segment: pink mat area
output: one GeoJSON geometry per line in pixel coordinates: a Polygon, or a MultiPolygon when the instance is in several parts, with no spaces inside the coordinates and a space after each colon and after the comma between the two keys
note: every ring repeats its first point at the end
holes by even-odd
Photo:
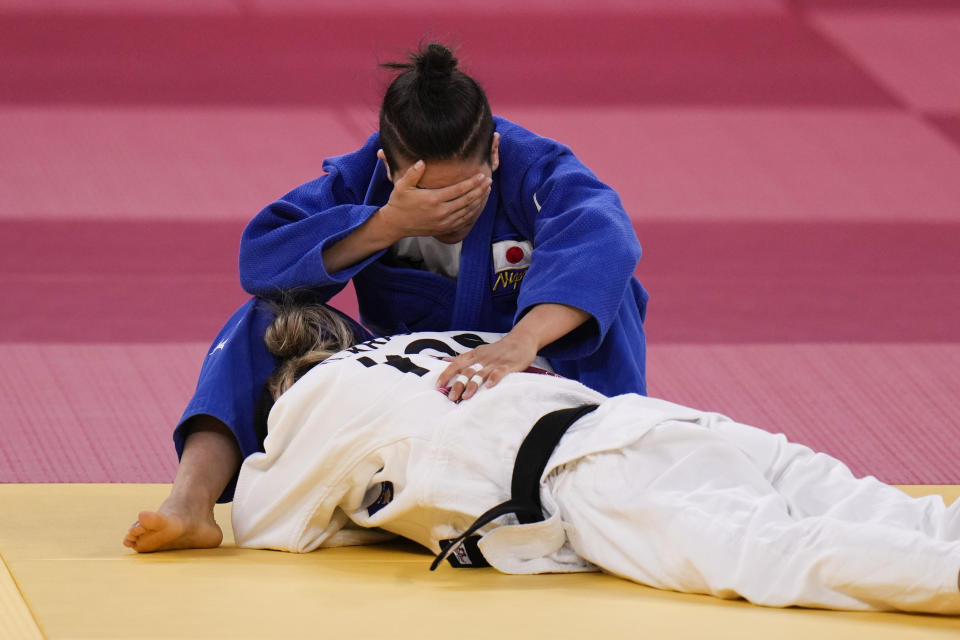
{"type": "MultiPolygon", "coordinates": [[[[650,352],[651,393],[699,408],[724,412],[739,421],[786,433],[790,438],[842,458],[860,475],[871,473],[888,482],[960,484],[960,441],[954,436],[960,400],[955,391],[960,383],[960,346],[883,344],[879,345],[740,345],[653,345],[650,352]]],[[[150,345],[28,344],[0,345],[0,413],[3,417],[3,446],[0,450],[0,482],[166,482],[172,479],[176,464],[169,434],[191,392],[206,343],[150,345]]]]}
{"type": "MultiPolygon", "coordinates": [[[[778,0],[726,0],[719,2],[712,0],[596,0],[588,4],[569,0],[524,0],[523,7],[554,12],[582,13],[586,10],[625,10],[633,12],[658,12],[677,13],[690,12],[710,14],[723,13],[738,13],[755,11],[780,12],[785,10],[784,4],[778,0]]],[[[335,0],[238,0],[255,12],[261,14],[282,13],[292,11],[315,11],[319,8],[342,8],[342,2],[335,0]]],[[[473,10],[498,11],[515,8],[517,3],[512,0],[460,0],[456,6],[473,10]]],[[[422,10],[432,10],[449,7],[448,0],[418,0],[417,7],[422,10]]],[[[382,0],[377,4],[382,7],[396,8],[409,5],[403,0],[382,0]]]]}
{"type": "MultiPolygon", "coordinates": [[[[354,150],[376,126],[378,100],[388,76],[375,64],[397,58],[423,38],[458,44],[465,68],[485,84],[495,111],[567,144],[622,195],[646,252],[636,273],[651,292],[649,380],[652,393],[773,429],[847,460],[856,472],[900,483],[960,483],[957,433],[960,351],[960,5],[947,0],[570,0],[346,3],[329,0],[138,0],[0,0],[0,367],[0,481],[170,481],[176,465],[169,434],[192,391],[201,358],[216,330],[246,297],[236,279],[236,250],[245,221],[275,197],[319,174],[322,158],[354,150]]],[[[356,298],[348,289],[333,304],[355,314],[356,298]]]]}
{"type": "MultiPolygon", "coordinates": [[[[253,109],[237,107],[194,109],[163,107],[104,108],[49,106],[37,107],[0,107],[0,120],[7,160],[0,160],[4,175],[0,180],[0,218],[37,219],[129,219],[144,218],[204,221],[226,219],[245,222],[270,201],[322,173],[321,164],[325,157],[357,148],[373,130],[361,129],[347,108],[299,108],[253,109]]],[[[220,241],[232,247],[238,238],[232,235],[220,241]]]]}
{"type": "Polygon", "coordinates": [[[136,0],[132,2],[125,0],[0,0],[0,12],[35,12],[64,14],[85,13],[153,14],[162,13],[187,14],[237,14],[242,12],[246,0],[136,0]]]}
{"type": "Polygon", "coordinates": [[[956,146],[926,122],[904,112],[884,110],[768,109],[665,109],[509,107],[504,114],[568,145],[602,178],[617,188],[635,222],[691,220],[732,221],[837,221],[960,220],[960,155],[956,146]]]}
{"type": "Polygon", "coordinates": [[[928,118],[936,127],[960,148],[960,115],[933,115],[928,118]]]}
{"type": "MultiPolygon", "coordinates": [[[[950,118],[942,130],[911,114],[889,110],[871,111],[787,109],[638,109],[622,107],[555,107],[543,105],[500,109],[502,114],[548,136],[564,141],[602,178],[616,188],[636,222],[689,220],[744,221],[900,221],[908,212],[910,221],[960,221],[960,152],[949,134],[950,118]]],[[[0,122],[8,155],[0,160],[0,219],[161,219],[190,221],[229,220],[245,223],[260,208],[298,184],[322,174],[322,158],[355,150],[378,125],[375,108],[176,108],[8,107],[0,106],[0,122]]]]}
{"type": "Polygon", "coordinates": [[[960,336],[960,300],[954,293],[960,290],[960,228],[954,225],[782,224],[689,224],[637,225],[638,233],[647,248],[637,273],[652,294],[647,326],[651,342],[782,342],[956,342],[960,336]]]}
{"type": "Polygon", "coordinates": [[[737,421],[784,433],[792,440],[843,459],[857,475],[872,474],[890,483],[960,484],[960,440],[956,437],[960,404],[960,345],[843,344],[763,345],[663,345],[651,347],[649,363],[650,394],[695,407],[725,413],[737,421]]]}
{"type": "Polygon", "coordinates": [[[480,5],[461,7],[449,4],[419,13],[406,5],[341,5],[335,9],[232,16],[184,14],[85,14],[49,12],[0,13],[0,60],[0,86],[9,87],[3,100],[10,103],[133,104],[208,104],[307,105],[378,104],[385,76],[373,73],[373,63],[396,58],[423,37],[436,36],[460,44],[468,67],[484,84],[492,100],[499,104],[564,104],[893,106],[897,104],[883,88],[817,33],[789,15],[749,11],[740,14],[658,13],[576,2],[577,10],[555,11],[552,6],[528,7],[517,3],[495,12],[480,5]]]}
{"type": "Polygon", "coordinates": [[[899,9],[851,12],[847,11],[824,12],[816,16],[815,21],[819,29],[846,51],[901,100],[914,107],[930,111],[943,110],[960,110],[960,76],[957,72],[956,61],[960,55],[960,15],[955,2],[952,7],[925,11],[899,9]]]}
{"type": "MultiPolygon", "coordinates": [[[[957,342],[960,314],[960,224],[777,223],[638,223],[635,228],[646,250],[636,273],[652,295],[647,328],[652,343],[821,342],[957,342]]],[[[187,340],[210,341],[233,310],[248,298],[236,281],[236,244],[242,223],[121,222],[64,221],[0,222],[0,283],[6,293],[0,311],[0,341],[166,342],[187,340]]],[[[356,298],[349,289],[332,303],[355,316],[356,298]]]]}
{"type": "Polygon", "coordinates": [[[790,4],[797,8],[808,9],[825,9],[853,11],[872,11],[880,9],[901,9],[922,10],[946,8],[956,8],[956,0],[791,0],[790,4]]]}
{"type": "MultiPolygon", "coordinates": [[[[98,13],[106,11],[123,14],[193,13],[254,14],[261,15],[275,13],[332,11],[345,9],[341,0],[204,0],[200,3],[193,0],[137,0],[133,3],[126,0],[0,0],[0,10],[71,13],[98,13]]],[[[624,9],[635,11],[697,12],[710,14],[752,11],[781,12],[787,9],[781,0],[726,0],[719,2],[712,0],[592,0],[589,8],[624,9]]],[[[583,12],[583,3],[560,0],[526,0],[523,6],[562,12],[566,11],[583,12]]],[[[502,11],[516,5],[512,0],[461,0],[456,4],[462,8],[502,11]]],[[[422,11],[449,7],[448,0],[418,0],[416,7],[422,11]]],[[[376,4],[387,9],[410,5],[404,0],[382,0],[376,4]]]]}
{"type": "Polygon", "coordinates": [[[3,416],[3,446],[0,455],[0,482],[166,482],[172,480],[177,461],[169,436],[195,384],[206,344],[167,344],[160,346],[117,344],[104,345],[78,344],[38,345],[28,344],[0,345],[0,357],[5,365],[0,370],[0,410],[3,416]]]}

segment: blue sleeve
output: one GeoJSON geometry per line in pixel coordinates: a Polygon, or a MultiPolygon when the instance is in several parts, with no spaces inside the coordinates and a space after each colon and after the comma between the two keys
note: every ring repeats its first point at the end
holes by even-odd
{"type": "Polygon", "coordinates": [[[541,351],[548,358],[579,359],[597,350],[617,316],[641,254],[641,250],[630,219],[615,191],[603,183],[565,147],[557,145],[529,169],[521,182],[518,197],[521,214],[533,232],[533,250],[531,264],[520,291],[515,322],[537,304],[559,303],[585,310],[592,317],[585,324],[541,351]]]}
{"type": "Polygon", "coordinates": [[[377,159],[369,144],[356,153],[327,161],[324,165],[327,174],[299,187],[265,208],[248,224],[242,236],[239,254],[240,281],[244,289],[251,294],[263,297],[274,297],[279,290],[304,287],[316,290],[328,299],[340,291],[357,272],[382,255],[381,251],[350,267],[334,273],[328,273],[322,259],[323,251],[357,229],[380,207],[376,204],[366,204],[371,184],[376,184],[377,159]]]}

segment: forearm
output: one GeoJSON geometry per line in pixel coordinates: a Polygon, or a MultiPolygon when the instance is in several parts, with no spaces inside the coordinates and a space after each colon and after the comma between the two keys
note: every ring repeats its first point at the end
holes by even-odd
{"type": "Polygon", "coordinates": [[[390,246],[399,240],[393,228],[386,223],[384,213],[384,207],[374,213],[370,218],[351,233],[322,252],[322,259],[327,273],[334,273],[354,265],[373,254],[390,246]]]}
{"type": "Polygon", "coordinates": [[[586,322],[591,317],[589,313],[578,308],[562,304],[551,303],[537,304],[529,310],[507,335],[521,339],[530,344],[535,345],[535,350],[538,351],[569,333],[586,322]]]}

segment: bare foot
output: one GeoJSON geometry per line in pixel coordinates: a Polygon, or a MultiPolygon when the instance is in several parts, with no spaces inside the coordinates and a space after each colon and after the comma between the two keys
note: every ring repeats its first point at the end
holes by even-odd
{"type": "Polygon", "coordinates": [[[192,418],[181,458],[170,494],[156,511],[141,511],[136,522],[128,531],[122,544],[141,553],[174,549],[209,548],[219,546],[223,537],[222,531],[216,522],[213,514],[214,504],[240,466],[241,456],[235,437],[224,423],[208,414],[192,418]]]}
{"type": "Polygon", "coordinates": [[[176,549],[205,548],[217,547],[221,542],[223,537],[221,529],[214,520],[212,511],[205,513],[183,509],[165,502],[157,511],[143,511],[138,514],[138,520],[128,531],[123,544],[141,553],[176,549]]]}

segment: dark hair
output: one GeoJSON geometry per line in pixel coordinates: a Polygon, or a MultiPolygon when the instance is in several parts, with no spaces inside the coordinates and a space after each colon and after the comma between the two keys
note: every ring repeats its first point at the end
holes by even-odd
{"type": "Polygon", "coordinates": [[[439,43],[432,43],[409,55],[409,63],[387,63],[380,66],[401,72],[392,82],[387,90],[381,107],[379,120],[381,145],[391,170],[397,172],[399,159],[407,162],[479,158],[489,163],[494,131],[492,113],[484,91],[475,80],[458,69],[458,61],[449,48],[439,43]]]}

